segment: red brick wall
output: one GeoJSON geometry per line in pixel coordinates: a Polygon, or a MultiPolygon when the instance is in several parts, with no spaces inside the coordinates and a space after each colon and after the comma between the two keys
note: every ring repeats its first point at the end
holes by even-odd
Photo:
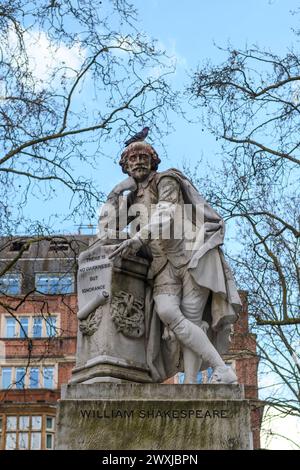
{"type": "Polygon", "coordinates": [[[58,383],[59,387],[63,384],[67,384],[71,377],[72,369],[73,369],[75,365],[75,361],[71,363],[59,363],[58,374],[58,383]]]}
{"type": "MultiPolygon", "coordinates": [[[[30,357],[35,360],[40,359],[45,359],[49,360],[54,364],[58,364],[58,389],[63,384],[68,382],[71,376],[71,371],[75,364],[76,343],[77,329],[77,295],[53,296],[45,296],[41,297],[36,295],[29,298],[16,309],[15,314],[32,314],[48,316],[48,314],[59,313],[60,319],[60,328],[58,332],[58,337],[50,338],[31,338],[29,343],[28,339],[1,339],[5,345],[5,355],[6,359],[20,359],[20,364],[27,364],[30,346],[30,357]]],[[[22,397],[26,397],[31,400],[44,400],[56,401],[60,394],[59,390],[53,391],[40,389],[38,390],[11,390],[3,392],[5,396],[14,397],[18,400],[22,397]]],[[[0,315],[7,315],[7,311],[0,305],[0,315]]],[[[17,306],[17,301],[12,301],[11,306],[17,306]]]]}
{"type": "Polygon", "coordinates": [[[258,400],[258,384],[257,380],[258,376],[258,364],[259,360],[256,349],[256,336],[250,333],[249,332],[248,303],[247,292],[240,292],[240,296],[242,301],[242,310],[239,318],[234,327],[234,333],[232,342],[229,353],[233,354],[235,357],[236,371],[239,383],[244,384],[245,390],[245,398],[249,399],[251,404],[251,427],[253,435],[253,443],[254,449],[260,449],[260,431],[262,411],[262,407],[258,400]]]}
{"type": "Polygon", "coordinates": [[[60,396],[60,390],[37,389],[35,390],[31,389],[27,389],[21,390],[12,389],[10,390],[6,390],[0,391],[0,405],[4,406],[9,403],[56,403],[60,396]]]}

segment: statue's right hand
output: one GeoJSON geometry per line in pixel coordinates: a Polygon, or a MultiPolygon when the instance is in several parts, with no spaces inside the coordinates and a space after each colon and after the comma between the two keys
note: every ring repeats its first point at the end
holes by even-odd
{"type": "Polygon", "coordinates": [[[108,196],[108,200],[109,198],[114,196],[123,194],[124,191],[134,191],[138,188],[137,187],[136,183],[133,177],[130,176],[123,181],[117,184],[109,194],[108,196]]]}

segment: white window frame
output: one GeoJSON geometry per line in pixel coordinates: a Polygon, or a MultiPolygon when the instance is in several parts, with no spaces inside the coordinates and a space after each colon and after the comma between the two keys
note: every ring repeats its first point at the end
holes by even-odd
{"type": "Polygon", "coordinates": [[[47,338],[58,337],[60,329],[60,322],[61,318],[59,313],[54,313],[54,312],[49,315],[48,316],[30,313],[24,313],[16,315],[15,334],[14,338],[8,338],[6,335],[6,319],[14,317],[7,315],[0,315],[0,321],[2,317],[1,328],[0,327],[1,332],[1,337],[7,339],[19,339],[23,340],[27,338],[21,338],[20,335],[21,331],[21,327],[18,321],[21,317],[28,317],[28,337],[34,339],[47,338]],[[49,316],[56,318],[56,327],[55,325],[56,334],[52,336],[47,336],[46,320],[49,316]],[[34,321],[34,317],[42,317],[42,337],[37,337],[33,336],[34,321]]]}
{"type": "Polygon", "coordinates": [[[22,283],[23,279],[22,274],[21,272],[17,273],[8,273],[10,272],[6,273],[0,278],[0,282],[1,284],[1,280],[8,278],[14,279],[18,279],[18,282],[19,292],[15,294],[16,293],[8,293],[0,290],[0,295],[5,295],[10,296],[21,295],[22,291],[22,283]]]}
{"type": "Polygon", "coordinates": [[[53,450],[55,442],[54,443],[56,428],[56,417],[50,415],[46,415],[45,418],[45,440],[44,444],[45,446],[45,450],[53,450]],[[50,448],[47,447],[47,436],[50,435],[52,436],[52,447],[50,448]],[[47,419],[50,418],[51,418],[53,423],[52,428],[48,428],[47,425],[47,419]]]}
{"type": "Polygon", "coordinates": [[[38,294],[43,295],[71,295],[75,293],[75,280],[74,273],[72,272],[67,272],[63,273],[59,272],[60,273],[52,272],[38,272],[40,273],[35,273],[35,287],[37,291],[38,294]],[[62,293],[60,292],[52,294],[48,292],[40,292],[37,287],[37,281],[39,277],[41,277],[42,276],[50,278],[59,277],[57,278],[62,278],[65,276],[70,276],[71,278],[71,292],[66,293],[62,293]]]}
{"type": "Polygon", "coordinates": [[[46,387],[48,388],[46,389],[52,390],[56,388],[58,388],[54,386],[57,385],[57,380],[55,380],[55,365],[43,365],[41,368],[40,372],[40,376],[41,378],[40,382],[42,382],[42,387],[40,388],[46,388],[45,386],[44,369],[47,368],[53,368],[53,387],[51,388],[46,387]]]}
{"type": "MultiPolygon", "coordinates": [[[[36,364],[32,363],[29,367],[27,367],[26,373],[24,379],[24,389],[36,390],[40,389],[44,389],[44,382],[43,369],[53,367],[53,388],[46,388],[49,390],[54,390],[58,388],[58,363],[50,363],[36,364]],[[35,388],[30,388],[30,368],[35,368],[39,369],[38,383],[38,387],[34,389],[35,388]]],[[[3,386],[2,381],[2,368],[11,368],[12,372],[11,371],[11,376],[12,386],[5,390],[9,390],[12,389],[17,390],[16,377],[16,370],[19,368],[26,368],[26,364],[17,364],[19,365],[11,364],[0,364],[0,390],[4,390],[2,387],[3,386]]]]}
{"type": "Polygon", "coordinates": [[[19,438],[20,434],[26,433],[28,437],[28,450],[32,449],[32,434],[36,433],[40,433],[40,446],[38,450],[54,450],[54,440],[56,428],[56,416],[44,412],[40,413],[34,412],[22,413],[22,414],[10,412],[6,414],[1,413],[0,417],[2,420],[2,435],[0,430],[0,450],[6,448],[7,435],[14,434],[16,435],[16,441],[18,444],[18,448],[21,450],[19,446],[20,441],[19,438]],[[16,418],[16,430],[7,430],[7,422],[10,417],[16,418]],[[41,424],[40,429],[34,429],[32,425],[32,421],[34,417],[41,417],[41,424]],[[22,429],[20,427],[21,419],[25,417],[29,419],[29,427],[22,429]],[[52,447],[47,449],[47,435],[52,434],[52,447]],[[53,428],[50,430],[47,426],[47,418],[52,418],[53,422],[53,428]],[[1,447],[1,440],[3,443],[3,447],[1,447]]]}
{"type": "Polygon", "coordinates": [[[11,316],[3,315],[3,326],[2,337],[4,338],[11,339],[19,337],[17,336],[18,326],[19,326],[17,321],[16,318],[15,318],[11,316]],[[7,336],[7,319],[10,319],[15,321],[15,329],[14,336],[12,337],[7,336]]]}
{"type": "Polygon", "coordinates": [[[27,375],[27,388],[31,390],[37,390],[41,388],[41,371],[39,366],[35,365],[30,365],[30,367],[29,367],[26,375],[27,375]],[[38,371],[38,386],[36,387],[31,387],[30,384],[31,369],[37,369],[38,371]]]}
{"type": "Polygon", "coordinates": [[[9,386],[9,387],[4,389],[3,387],[2,378],[2,368],[11,369],[11,383],[14,383],[13,376],[14,378],[14,366],[7,364],[5,364],[1,366],[0,381],[0,389],[3,390],[9,390],[14,387],[9,386]]]}

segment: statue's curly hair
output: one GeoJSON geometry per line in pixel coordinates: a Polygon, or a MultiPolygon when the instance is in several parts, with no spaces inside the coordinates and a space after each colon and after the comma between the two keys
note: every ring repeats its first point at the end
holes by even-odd
{"type": "Polygon", "coordinates": [[[129,155],[135,151],[140,150],[144,151],[147,154],[151,156],[151,163],[152,161],[151,169],[153,170],[157,170],[158,166],[161,161],[157,153],[153,147],[149,144],[143,141],[138,141],[128,145],[122,153],[121,156],[119,163],[122,168],[123,173],[124,173],[128,174],[127,167],[127,159],[129,155]]]}

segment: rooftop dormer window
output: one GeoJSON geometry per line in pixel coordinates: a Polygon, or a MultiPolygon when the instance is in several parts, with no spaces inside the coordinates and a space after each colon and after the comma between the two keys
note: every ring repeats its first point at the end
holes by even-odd
{"type": "Polygon", "coordinates": [[[50,244],[49,251],[61,252],[62,251],[68,251],[69,249],[69,245],[67,242],[63,241],[51,241],[50,244]]]}
{"type": "Polygon", "coordinates": [[[29,246],[28,244],[27,246],[25,241],[14,241],[10,246],[9,251],[12,252],[18,252],[22,250],[27,251],[29,250],[29,246]]]}

